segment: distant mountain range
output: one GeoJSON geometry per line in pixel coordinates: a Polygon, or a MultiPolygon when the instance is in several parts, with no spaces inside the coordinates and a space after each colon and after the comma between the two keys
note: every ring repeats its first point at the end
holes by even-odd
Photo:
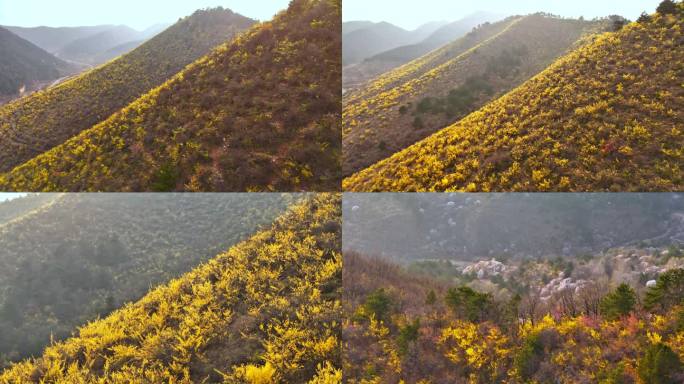
{"type": "Polygon", "coordinates": [[[8,30],[64,60],[89,65],[99,65],[117,56],[113,53],[123,54],[135,48],[148,39],[167,28],[171,24],[156,24],[142,31],[138,31],[124,25],[104,25],[88,27],[21,27],[7,26],[8,30]]]}

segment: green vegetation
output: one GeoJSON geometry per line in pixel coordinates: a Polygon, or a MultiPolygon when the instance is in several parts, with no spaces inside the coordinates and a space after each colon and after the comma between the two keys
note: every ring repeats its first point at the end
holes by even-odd
{"type": "Polygon", "coordinates": [[[142,95],[163,83],[186,66],[206,54],[214,47],[228,40],[254,23],[252,20],[224,9],[218,8],[210,10],[201,10],[183,19],[133,51],[112,61],[46,90],[29,96],[0,108],[0,172],[5,172],[58,145],[101,122],[142,95]]]}
{"type": "Polygon", "coordinates": [[[59,341],[70,335],[77,326],[109,313],[114,309],[145,294],[150,288],[178,276],[249,236],[262,226],[270,223],[294,200],[294,196],[275,194],[186,195],[172,194],[38,194],[0,203],[0,247],[0,366],[40,353],[52,340],[59,341]]]}
{"type": "Polygon", "coordinates": [[[611,320],[615,320],[628,315],[634,310],[637,299],[635,291],[627,284],[623,283],[618,286],[615,291],[610,293],[604,297],[600,304],[601,312],[606,319],[611,320]]]}
{"type": "Polygon", "coordinates": [[[128,382],[165,383],[220,383],[341,383],[340,358],[340,311],[341,275],[340,196],[320,194],[294,205],[268,229],[259,232],[190,272],[151,291],[137,302],[126,305],[104,318],[85,325],[71,338],[47,347],[42,356],[14,365],[0,374],[0,382],[19,383],[57,382],[62,383],[128,382]]]}
{"type": "MultiPolygon", "coordinates": [[[[680,44],[684,28],[684,4],[677,3],[677,14],[654,14],[648,22],[631,23],[617,32],[607,32],[564,57],[519,87],[454,124],[344,180],[343,186],[346,191],[663,191],[680,190],[684,181],[681,166],[684,162],[682,146],[684,132],[677,127],[684,126],[684,95],[681,91],[682,58],[684,45],[680,44]]],[[[345,124],[352,123],[365,114],[380,115],[372,106],[349,112],[345,106],[345,124]]]]}
{"type": "Polygon", "coordinates": [[[189,66],[173,78],[98,125],[0,176],[0,188],[7,190],[51,190],[146,191],[154,189],[199,191],[339,190],[340,128],[340,0],[295,0],[271,21],[259,25],[189,66]],[[168,188],[174,180],[174,188],[168,188]]]}

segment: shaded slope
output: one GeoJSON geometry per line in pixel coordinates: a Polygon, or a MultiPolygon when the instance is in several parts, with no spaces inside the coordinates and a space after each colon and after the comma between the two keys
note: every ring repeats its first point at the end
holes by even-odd
{"type": "Polygon", "coordinates": [[[70,335],[76,326],[106,314],[126,302],[140,298],[151,287],[178,276],[249,236],[262,226],[270,224],[294,198],[277,194],[224,195],[212,194],[181,195],[177,194],[41,194],[0,204],[0,217],[7,213],[9,221],[0,223],[0,366],[38,354],[54,339],[59,341],[70,335]]]}
{"type": "Polygon", "coordinates": [[[217,45],[231,39],[234,35],[250,26],[254,21],[227,10],[216,9],[198,11],[187,17],[127,55],[42,92],[37,93],[0,108],[0,172],[7,171],[37,155],[62,143],[69,138],[105,119],[144,93],[161,84],[193,61],[204,55],[217,45]]]}
{"type": "Polygon", "coordinates": [[[340,196],[320,194],[295,205],[268,229],[237,245],[187,274],[153,290],[139,301],[126,306],[103,319],[86,325],[73,338],[46,348],[42,357],[16,365],[0,374],[0,382],[121,382],[154,383],[167,382],[288,383],[330,383],[342,381],[339,370],[341,267],[340,240],[340,196]]]}
{"type": "Polygon", "coordinates": [[[455,124],[351,177],[344,182],[346,190],[455,190],[502,191],[539,190],[572,191],[633,190],[654,191],[681,190],[684,155],[682,151],[684,115],[684,90],[681,86],[683,69],[681,58],[684,54],[681,17],[655,15],[651,22],[630,24],[618,33],[607,33],[588,45],[568,55],[520,87],[455,124]]]}
{"type": "Polygon", "coordinates": [[[0,96],[17,95],[21,93],[20,88],[29,89],[37,83],[53,80],[65,75],[75,70],[73,66],[57,58],[40,48],[23,39],[6,29],[0,27],[0,96]]]}
{"type": "Polygon", "coordinates": [[[340,156],[340,4],[338,0],[297,0],[271,22],[260,25],[193,64],[162,86],[152,91],[107,120],[56,148],[18,167],[0,178],[0,184],[7,189],[38,190],[208,190],[231,191],[260,190],[338,190],[340,182],[339,162],[340,156]]]}
{"type": "Polygon", "coordinates": [[[498,23],[482,26],[464,38],[405,65],[371,82],[357,92],[353,92],[344,101],[344,146],[345,150],[344,169],[345,175],[355,172],[417,141],[458,120],[538,73],[573,46],[581,36],[597,27],[597,23],[560,19],[539,14],[522,17],[512,17],[498,23]]]}

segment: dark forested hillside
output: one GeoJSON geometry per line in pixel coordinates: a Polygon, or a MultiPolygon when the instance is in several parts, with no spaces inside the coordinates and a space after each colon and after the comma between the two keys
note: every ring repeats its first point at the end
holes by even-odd
{"type": "Polygon", "coordinates": [[[4,28],[0,27],[0,98],[15,95],[19,95],[30,90],[39,83],[53,80],[71,73],[77,68],[57,58],[40,48],[23,39],[4,28]]]}
{"type": "Polygon", "coordinates": [[[37,155],[57,146],[82,131],[104,120],[140,96],[161,84],[193,61],[206,54],[217,45],[230,40],[237,34],[252,25],[254,21],[225,9],[198,10],[128,54],[113,61],[49,89],[32,95],[0,108],[0,172],[5,172],[37,155]]]}
{"type": "Polygon", "coordinates": [[[298,197],[294,195],[266,194],[236,194],[224,195],[202,194],[38,194],[0,203],[0,366],[40,353],[51,340],[60,340],[70,335],[78,325],[107,314],[127,302],[138,299],[152,287],[180,275],[254,233],[259,228],[268,224],[298,197]]]}
{"type": "Polygon", "coordinates": [[[338,190],[340,179],[340,32],[340,0],[295,0],[271,21],[259,25],[190,66],[162,86],[150,92],[110,118],[59,146],[17,167],[0,178],[0,187],[11,190],[101,190],[118,191],[141,190],[203,190],[234,191],[257,190],[338,190]]]}
{"type": "MultiPolygon", "coordinates": [[[[350,191],[595,191],[680,191],[684,182],[682,168],[684,156],[681,145],[684,139],[684,91],[682,87],[684,46],[684,3],[672,4],[673,11],[645,16],[618,31],[603,34],[557,61],[547,69],[512,91],[450,126],[346,179],[343,188],[350,191]]],[[[345,127],[358,133],[345,135],[345,142],[371,149],[387,135],[380,122],[364,129],[345,127]]],[[[434,116],[440,116],[445,99],[432,99],[405,108],[419,108],[414,118],[426,122],[434,116]]],[[[392,100],[404,95],[400,92],[378,98],[378,104],[386,113],[373,112],[373,122],[386,115],[391,118],[400,114],[401,103],[392,100]]],[[[353,124],[372,107],[358,102],[352,111],[345,107],[345,125],[353,124]]]]}
{"type": "Polygon", "coordinates": [[[667,246],[680,240],[684,243],[684,194],[465,194],[444,194],[384,194],[380,195],[350,194],[344,201],[345,249],[354,250],[373,255],[387,254],[399,260],[431,259],[469,260],[492,257],[554,257],[558,255],[577,256],[623,245],[667,246]]]}
{"type": "MultiPolygon", "coordinates": [[[[261,231],[192,271],[151,291],[139,301],[125,306],[106,317],[83,326],[71,338],[48,347],[41,356],[13,366],[0,374],[1,383],[77,382],[222,383],[340,383],[342,379],[340,366],[341,288],[340,195],[318,194],[295,204],[268,229],[261,231]]],[[[234,212],[223,217],[240,218],[245,214],[234,212]]]]}
{"type": "Polygon", "coordinates": [[[358,89],[344,95],[344,173],[348,175],[374,163],[457,121],[536,75],[562,55],[575,48],[582,37],[599,29],[602,23],[559,18],[543,14],[535,14],[522,17],[510,17],[497,23],[481,25],[462,38],[376,78],[358,89]]]}

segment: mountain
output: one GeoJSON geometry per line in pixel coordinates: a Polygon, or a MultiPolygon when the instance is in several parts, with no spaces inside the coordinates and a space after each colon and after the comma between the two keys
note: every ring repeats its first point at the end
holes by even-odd
{"type": "Polygon", "coordinates": [[[6,26],[6,28],[17,35],[50,53],[54,54],[73,41],[95,35],[115,27],[111,25],[102,25],[98,26],[74,27],[26,27],[6,26]]]}
{"type": "MultiPolygon", "coordinates": [[[[680,149],[684,133],[676,127],[684,125],[684,96],[680,84],[684,44],[680,44],[683,18],[680,14],[654,15],[628,25],[618,32],[603,34],[590,43],[560,59],[547,69],[509,93],[452,125],[344,180],[344,190],[359,191],[467,190],[474,191],[657,191],[680,190],[684,183],[682,169],[684,155],[680,149]]],[[[405,92],[396,89],[363,104],[350,102],[345,107],[345,153],[358,154],[374,146],[383,138],[389,147],[394,147],[382,125],[364,126],[369,132],[362,138],[360,127],[350,128],[349,124],[379,120],[383,115],[391,122],[398,116],[405,92]]],[[[433,118],[434,111],[423,115],[424,122],[433,118]]],[[[383,155],[388,151],[372,150],[373,154],[383,155]]],[[[357,166],[363,163],[346,159],[348,163],[357,166]]],[[[420,93],[418,82],[410,85],[420,93]]],[[[431,102],[424,106],[433,111],[431,102]]]]}
{"type": "Polygon", "coordinates": [[[225,9],[199,10],[191,16],[185,18],[128,54],[111,62],[49,89],[32,95],[0,108],[0,172],[5,172],[58,145],[84,130],[104,120],[143,94],[160,85],[186,66],[207,53],[216,46],[230,39],[253,24],[252,20],[225,9]]]}
{"type": "Polygon", "coordinates": [[[341,382],[340,357],[341,341],[340,328],[341,261],[340,244],[340,195],[318,194],[295,204],[269,228],[259,232],[190,272],[152,290],[137,302],[126,305],[106,317],[83,326],[70,338],[47,347],[42,356],[14,365],[0,374],[0,382],[36,382],[40,381],[71,382],[122,381],[175,382],[328,383],[341,382]]]}
{"type": "Polygon", "coordinates": [[[41,83],[51,81],[75,71],[75,67],[55,57],[4,28],[0,27],[0,98],[20,95],[33,89],[41,83]]]}
{"type": "Polygon", "coordinates": [[[343,35],[342,63],[344,66],[356,63],[383,51],[390,49],[409,43],[412,38],[410,32],[387,22],[381,22],[357,29],[343,35]]]}
{"type": "Polygon", "coordinates": [[[90,64],[100,64],[94,59],[100,53],[125,43],[142,39],[141,33],[127,26],[117,26],[94,35],[74,40],[63,47],[55,53],[59,57],[71,61],[90,64]]]}
{"type": "Polygon", "coordinates": [[[378,77],[361,88],[344,95],[344,174],[348,175],[374,163],[457,121],[537,74],[577,44],[583,36],[597,29],[602,23],[557,18],[541,14],[535,14],[522,17],[512,17],[497,23],[482,25],[456,41],[378,77]]]}
{"type": "Polygon", "coordinates": [[[143,44],[147,40],[138,40],[134,41],[130,41],[110,48],[103,52],[97,53],[91,60],[97,63],[104,63],[111,60],[115,58],[123,55],[133,50],[143,44]]]}
{"type": "Polygon", "coordinates": [[[424,38],[416,38],[417,43],[402,46],[387,50],[367,58],[360,62],[344,67],[343,80],[343,87],[347,90],[358,87],[379,75],[407,63],[463,36],[479,25],[503,19],[503,16],[482,12],[478,12],[455,22],[448,23],[442,22],[436,22],[428,23],[418,28],[414,33],[420,30],[425,34],[424,38]]]}
{"type": "Polygon", "coordinates": [[[374,23],[370,21],[348,21],[342,23],[342,34],[345,35],[352,32],[373,26],[376,23],[374,23]]]}
{"type": "Polygon", "coordinates": [[[398,261],[407,262],[422,259],[440,259],[462,261],[495,257],[500,258],[526,258],[579,257],[588,253],[598,253],[606,249],[634,245],[667,247],[680,241],[684,246],[684,194],[652,194],[646,193],[624,194],[475,194],[441,193],[437,194],[385,194],[381,195],[351,194],[344,199],[344,249],[372,255],[389,256],[398,261]]]}
{"type": "Polygon", "coordinates": [[[141,298],[149,288],[180,275],[251,235],[264,225],[268,225],[297,197],[277,194],[225,195],[196,194],[192,195],[106,194],[38,194],[0,203],[0,286],[0,367],[40,353],[53,340],[61,340],[67,337],[81,324],[107,314],[120,305],[141,298]]]}
{"type": "Polygon", "coordinates": [[[270,22],[259,25],[237,39],[225,44],[188,67],[166,83],[143,96],[103,122],[1,176],[0,185],[7,189],[38,190],[88,190],[135,191],[201,190],[206,191],[301,190],[339,190],[340,128],[340,0],[297,0],[270,22]]]}

